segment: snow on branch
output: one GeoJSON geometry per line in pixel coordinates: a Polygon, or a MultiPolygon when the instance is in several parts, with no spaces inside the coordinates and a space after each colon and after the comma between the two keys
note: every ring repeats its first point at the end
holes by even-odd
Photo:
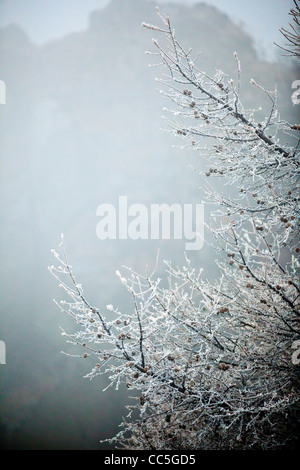
{"type": "Polygon", "coordinates": [[[207,202],[216,206],[209,228],[215,238],[216,262],[220,270],[220,278],[213,283],[206,280],[203,267],[193,267],[187,256],[185,266],[175,267],[166,262],[167,288],[154,272],[141,275],[128,268],[126,276],[117,271],[118,277],[132,299],[132,313],[124,313],[111,304],[106,306],[107,314],[93,305],[85,298],[82,287],[76,280],[62,242],[59,253],[53,252],[56,262],[50,269],[67,298],[58,304],[61,310],[72,317],[80,329],[74,334],[65,334],[68,340],[82,348],[84,358],[90,357],[94,364],[87,377],[91,379],[101,374],[107,375],[110,386],[117,388],[121,385],[138,392],[117,435],[107,440],[127,449],[232,449],[279,448],[294,437],[290,431],[294,408],[299,405],[299,371],[292,361],[291,347],[299,337],[299,174],[299,143],[295,128],[279,119],[276,93],[264,89],[252,80],[253,87],[269,96],[270,108],[264,120],[256,120],[256,111],[244,109],[240,92],[241,65],[235,52],[237,72],[234,80],[218,69],[213,77],[200,70],[190,50],[185,51],[177,39],[169,19],[158,11],[163,26],[142,25],[164,36],[167,45],[162,47],[157,39],[152,42],[167,74],[158,80],[164,85],[163,94],[170,104],[170,129],[177,138],[181,138],[210,165],[205,177],[218,177],[236,189],[236,196],[228,196],[210,184],[203,188],[207,202]],[[286,135],[291,143],[283,145],[280,137],[286,135]]]}

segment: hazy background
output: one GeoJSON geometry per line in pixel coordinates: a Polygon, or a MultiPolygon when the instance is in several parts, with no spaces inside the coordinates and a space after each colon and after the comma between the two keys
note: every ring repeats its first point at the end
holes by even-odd
{"type": "MultiPolygon", "coordinates": [[[[157,23],[155,5],[159,3],[162,11],[169,14],[184,45],[202,51],[202,69],[212,71],[216,67],[234,74],[233,51],[237,51],[242,64],[244,103],[254,106],[262,103],[248,83],[251,77],[271,90],[277,82],[282,117],[297,122],[298,108],[291,106],[291,82],[299,77],[291,60],[283,57],[272,41],[284,43],[278,28],[289,25],[292,0],[212,0],[205,2],[183,1],[154,3],[144,0],[0,0],[0,79],[6,82],[6,105],[0,105],[0,229],[1,292],[0,301],[0,339],[6,342],[8,364],[0,366],[0,438],[3,449],[100,449],[99,440],[114,435],[124,414],[127,392],[101,391],[106,384],[105,379],[90,382],[82,378],[93,364],[84,359],[72,359],[59,353],[70,350],[60,335],[59,325],[71,331],[75,327],[57,309],[51,299],[60,299],[60,292],[46,268],[54,262],[50,250],[59,244],[61,231],[65,234],[66,247],[78,281],[82,283],[87,297],[103,311],[109,302],[125,311],[131,308],[130,299],[114,273],[125,264],[143,273],[146,265],[153,267],[158,248],[162,259],[172,259],[176,265],[184,263],[184,241],[99,241],[96,236],[96,207],[102,203],[117,204],[119,195],[126,195],[129,203],[195,203],[201,201],[201,179],[190,167],[202,168],[201,156],[171,147],[179,142],[163,131],[162,109],[165,104],[154,80],[161,72],[156,68],[147,68],[151,58],[143,53],[152,48],[151,38],[156,34],[141,27],[141,21],[157,23]]],[[[208,276],[214,277],[213,253],[207,248],[190,254],[195,264],[203,266],[208,276]]]]}

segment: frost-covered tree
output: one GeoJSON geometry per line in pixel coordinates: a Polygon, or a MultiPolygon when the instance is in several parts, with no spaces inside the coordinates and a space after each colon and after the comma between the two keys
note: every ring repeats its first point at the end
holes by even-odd
{"type": "Polygon", "coordinates": [[[300,24],[300,13],[299,0],[293,0],[294,6],[295,7],[290,10],[290,14],[293,19],[293,23],[290,23],[290,30],[282,27],[280,31],[287,41],[286,46],[278,46],[290,55],[295,57],[299,59],[300,57],[300,30],[299,32],[300,24]]]}
{"type": "Polygon", "coordinates": [[[66,256],[62,239],[59,253],[53,252],[58,261],[50,270],[67,294],[67,299],[57,303],[61,309],[78,323],[78,331],[71,334],[63,333],[70,342],[80,346],[84,357],[92,356],[95,360],[94,366],[86,377],[92,378],[105,374],[109,379],[109,387],[124,384],[135,392],[136,397],[128,407],[128,415],[117,436],[109,440],[120,447],[134,449],[266,449],[283,447],[296,437],[299,400],[299,368],[292,360],[293,346],[299,338],[299,288],[297,255],[299,251],[299,141],[297,137],[297,127],[281,120],[277,109],[276,92],[267,91],[252,80],[258,92],[266,94],[270,102],[270,111],[264,119],[256,119],[257,111],[243,108],[240,92],[240,63],[236,53],[236,78],[232,79],[219,70],[211,77],[199,69],[191,50],[185,51],[177,40],[168,18],[159,14],[162,26],[143,25],[164,36],[164,46],[154,39],[157,57],[167,73],[160,79],[165,97],[169,100],[170,130],[207,162],[206,176],[225,183],[231,188],[230,195],[211,184],[203,188],[207,203],[216,208],[211,215],[210,229],[215,238],[216,261],[220,270],[220,277],[214,284],[206,280],[203,270],[193,266],[186,256],[186,266],[177,269],[167,262],[166,269],[167,285],[153,273],[138,274],[129,268],[127,277],[117,273],[132,299],[132,313],[121,311],[113,305],[106,306],[109,317],[100,309],[90,304],[76,280],[66,256]]]}

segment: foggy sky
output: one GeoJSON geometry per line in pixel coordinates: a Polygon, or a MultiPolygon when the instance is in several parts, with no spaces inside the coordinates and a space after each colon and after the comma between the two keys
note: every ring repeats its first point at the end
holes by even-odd
{"type": "MultiPolygon", "coordinates": [[[[21,25],[28,33],[33,42],[37,44],[44,44],[50,40],[58,38],[73,31],[79,31],[87,28],[90,11],[101,8],[108,4],[110,0],[4,0],[0,0],[0,27],[13,23],[21,25]]],[[[288,13],[293,4],[292,0],[206,0],[205,3],[215,6],[229,15],[234,22],[243,24],[245,29],[255,38],[258,50],[266,57],[272,60],[277,51],[273,43],[283,40],[278,28],[285,27],[291,21],[288,13]]],[[[173,0],[173,2],[188,6],[201,2],[201,0],[173,0]]],[[[158,0],[154,3],[162,7],[169,0],[158,0]]]]}

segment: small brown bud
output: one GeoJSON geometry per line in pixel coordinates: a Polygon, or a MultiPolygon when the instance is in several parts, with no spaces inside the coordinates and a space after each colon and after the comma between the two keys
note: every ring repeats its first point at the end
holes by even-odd
{"type": "Polygon", "coordinates": [[[229,365],[224,363],[220,363],[218,366],[218,369],[225,371],[229,369],[229,365]]]}
{"type": "Polygon", "coordinates": [[[221,307],[218,311],[217,313],[225,313],[229,311],[230,310],[226,307],[221,307]]]}

